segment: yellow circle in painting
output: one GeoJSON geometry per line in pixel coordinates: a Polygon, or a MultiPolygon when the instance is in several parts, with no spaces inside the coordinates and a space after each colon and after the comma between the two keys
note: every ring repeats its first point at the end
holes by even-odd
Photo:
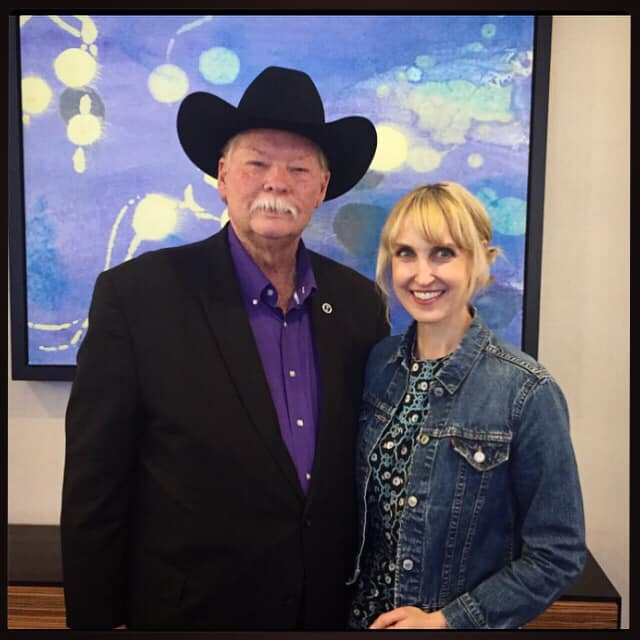
{"type": "Polygon", "coordinates": [[[82,114],[82,113],[72,117],[69,121],[67,127],[67,136],[71,142],[79,146],[91,145],[101,137],[102,129],[101,119],[93,114],[82,114]]]}
{"type": "Polygon", "coordinates": [[[413,147],[408,153],[407,162],[410,167],[416,171],[421,172],[429,172],[435,170],[440,166],[442,158],[444,154],[430,147],[424,146],[422,147],[413,147]]]}
{"type": "Polygon", "coordinates": [[[171,64],[164,64],[155,68],[148,77],[148,87],[151,94],[158,102],[169,104],[179,101],[186,95],[189,87],[189,81],[185,72],[178,66],[171,64]]]}
{"type": "Polygon", "coordinates": [[[402,165],[407,158],[408,144],[406,136],[394,126],[386,124],[381,124],[376,127],[378,142],[377,149],[371,164],[371,169],[382,171],[390,171],[396,169],[402,165]]]}
{"type": "Polygon", "coordinates": [[[84,86],[90,83],[95,76],[97,71],[97,64],[94,58],[87,52],[79,48],[69,48],[58,55],[54,62],[54,70],[56,75],[61,82],[70,87],[76,88],[84,86]]]}
{"type": "Polygon", "coordinates": [[[153,193],[145,196],[136,207],[133,218],[132,225],[138,237],[142,240],[159,240],[164,238],[171,233],[175,229],[177,221],[177,201],[161,194],[153,193]]]}
{"type": "Polygon", "coordinates": [[[389,96],[390,94],[390,89],[389,85],[384,84],[380,84],[376,89],[376,94],[377,92],[378,97],[385,98],[389,96]]]}
{"type": "Polygon", "coordinates": [[[467,161],[468,165],[473,168],[477,168],[481,167],[484,163],[484,159],[482,155],[477,153],[473,153],[468,156],[467,161]]]}
{"type": "Polygon", "coordinates": [[[22,99],[22,110],[30,114],[39,114],[45,111],[49,105],[52,97],[52,92],[46,81],[39,77],[35,76],[28,76],[23,78],[21,83],[22,99]]]}

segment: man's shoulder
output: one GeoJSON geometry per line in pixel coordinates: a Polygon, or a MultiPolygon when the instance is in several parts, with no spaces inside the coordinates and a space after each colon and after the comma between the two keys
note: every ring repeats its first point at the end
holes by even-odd
{"type": "Polygon", "coordinates": [[[182,264],[186,265],[205,258],[211,246],[216,240],[218,234],[205,239],[182,245],[147,251],[127,261],[110,268],[106,273],[118,279],[136,276],[142,273],[152,273],[170,266],[176,266],[182,264]]]}

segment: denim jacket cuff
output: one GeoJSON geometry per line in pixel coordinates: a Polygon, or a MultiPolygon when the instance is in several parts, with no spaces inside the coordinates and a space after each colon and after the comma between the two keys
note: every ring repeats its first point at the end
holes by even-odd
{"type": "Polygon", "coordinates": [[[464,593],[444,607],[441,611],[445,617],[449,628],[457,629],[474,628],[487,628],[487,622],[476,600],[468,593],[464,593]]]}

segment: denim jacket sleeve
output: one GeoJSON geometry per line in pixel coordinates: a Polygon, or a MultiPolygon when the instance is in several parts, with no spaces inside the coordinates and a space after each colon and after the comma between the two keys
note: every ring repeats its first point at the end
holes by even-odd
{"type": "Polygon", "coordinates": [[[568,411],[565,399],[559,387],[551,377],[534,378],[532,384],[523,390],[513,412],[514,437],[511,458],[511,479],[522,546],[519,555],[496,573],[443,607],[442,611],[450,628],[517,628],[536,617],[555,601],[582,571],[586,554],[583,507],[576,462],[570,438],[568,411]]]}

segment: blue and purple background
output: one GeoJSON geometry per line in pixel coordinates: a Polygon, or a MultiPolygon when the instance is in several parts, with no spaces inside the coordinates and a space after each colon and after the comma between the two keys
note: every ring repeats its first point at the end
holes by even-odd
{"type": "MultiPolygon", "coordinates": [[[[489,325],[507,340],[521,345],[533,54],[533,16],[229,16],[132,16],[100,15],[92,16],[22,16],[20,29],[24,151],[28,342],[29,364],[73,364],[86,328],[87,313],[95,278],[103,270],[143,252],[202,239],[219,230],[227,217],[213,181],[189,162],[176,136],[176,114],[182,96],[194,91],[209,91],[236,105],[249,82],[267,65],[295,67],[310,73],[323,97],[327,121],[355,114],[367,116],[378,128],[380,146],[370,171],[352,191],[319,207],[303,237],[308,246],[373,277],[380,229],[393,203],[407,191],[423,183],[448,180],[462,183],[485,203],[494,224],[494,243],[505,251],[492,268],[496,281],[475,301],[489,325]]],[[[392,305],[393,331],[402,331],[410,320],[396,304],[392,305]]]]}

